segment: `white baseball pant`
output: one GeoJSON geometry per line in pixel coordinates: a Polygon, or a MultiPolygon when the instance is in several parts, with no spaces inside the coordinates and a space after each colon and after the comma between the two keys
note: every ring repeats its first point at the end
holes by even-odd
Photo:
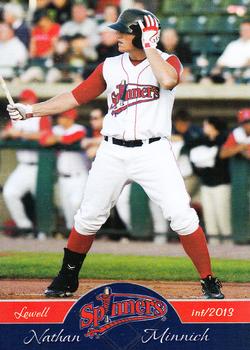
{"type": "Polygon", "coordinates": [[[87,179],[87,172],[67,177],[59,176],[58,184],[59,186],[59,191],[60,205],[62,209],[67,229],[71,229],[74,222],[74,217],[80,205],[83,198],[83,195],[87,179]]]}
{"type": "MultiPolygon", "coordinates": [[[[116,204],[116,208],[120,217],[126,226],[129,231],[131,228],[130,202],[131,185],[132,184],[127,184],[122,191],[121,195],[120,195],[116,204]]],[[[167,221],[164,217],[162,211],[160,207],[150,200],[149,202],[149,206],[152,218],[153,225],[153,229],[154,233],[162,234],[165,235],[167,231],[168,225],[167,226],[167,221]]]]}
{"type": "Polygon", "coordinates": [[[4,186],[3,191],[3,196],[7,207],[13,220],[15,221],[17,227],[24,229],[28,228],[32,228],[33,224],[27,216],[25,212],[24,206],[21,199],[28,192],[35,196],[36,187],[38,166],[36,165],[31,165],[23,163],[20,163],[10,175],[7,180],[4,186]]]}
{"type": "Polygon", "coordinates": [[[191,234],[198,228],[199,222],[198,217],[194,209],[190,208],[190,198],[185,188],[184,182],[182,178],[172,151],[170,142],[165,138],[150,144],[146,143],[139,147],[130,148],[112,144],[111,140],[107,141],[103,141],[99,148],[88,177],[83,200],[80,208],[75,216],[75,228],[80,234],[87,235],[96,233],[107,219],[110,213],[111,208],[115,205],[120,194],[125,184],[129,182],[133,181],[141,185],[151,200],[161,207],[165,219],[170,221],[171,228],[179,234],[184,235],[191,234]]]}

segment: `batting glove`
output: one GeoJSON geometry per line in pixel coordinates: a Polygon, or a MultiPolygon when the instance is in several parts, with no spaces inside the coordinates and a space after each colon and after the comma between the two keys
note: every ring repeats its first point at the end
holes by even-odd
{"type": "Polygon", "coordinates": [[[26,105],[19,103],[15,103],[14,105],[10,104],[7,105],[7,110],[12,121],[25,120],[25,119],[33,117],[32,105],[26,105]]]}
{"type": "Polygon", "coordinates": [[[156,48],[160,37],[160,32],[159,25],[156,19],[149,15],[145,16],[144,15],[145,23],[145,27],[140,19],[138,22],[142,32],[142,44],[144,49],[152,48],[156,48]]]}

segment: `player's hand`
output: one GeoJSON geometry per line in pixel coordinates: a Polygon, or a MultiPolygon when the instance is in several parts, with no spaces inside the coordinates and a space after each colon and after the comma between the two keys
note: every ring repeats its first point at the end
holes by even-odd
{"type": "Polygon", "coordinates": [[[19,103],[15,103],[14,105],[10,104],[7,105],[7,110],[12,121],[25,120],[25,119],[33,117],[32,106],[30,105],[26,105],[19,103]]]}
{"type": "Polygon", "coordinates": [[[144,49],[152,48],[156,48],[160,37],[160,32],[159,25],[156,19],[149,15],[145,16],[144,17],[146,25],[144,26],[141,20],[138,23],[141,29],[142,33],[142,44],[144,49]]]}

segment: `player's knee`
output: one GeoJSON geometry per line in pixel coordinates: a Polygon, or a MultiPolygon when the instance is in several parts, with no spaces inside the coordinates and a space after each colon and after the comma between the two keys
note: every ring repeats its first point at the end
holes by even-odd
{"type": "Polygon", "coordinates": [[[73,212],[76,212],[80,206],[81,202],[81,198],[71,198],[70,201],[71,208],[75,211],[73,212]]]}
{"type": "Polygon", "coordinates": [[[10,200],[14,199],[18,197],[18,193],[15,190],[15,188],[13,188],[10,186],[7,185],[3,187],[3,196],[5,200],[10,200]]]}
{"type": "Polygon", "coordinates": [[[86,235],[91,235],[96,233],[106,221],[109,215],[109,212],[106,212],[103,214],[98,213],[94,210],[85,210],[79,209],[76,214],[74,218],[74,226],[77,231],[81,234],[86,235]]]}
{"type": "Polygon", "coordinates": [[[199,219],[196,211],[192,208],[187,209],[187,210],[172,217],[170,225],[172,229],[180,235],[187,235],[193,233],[197,228],[199,224],[199,219]]]}

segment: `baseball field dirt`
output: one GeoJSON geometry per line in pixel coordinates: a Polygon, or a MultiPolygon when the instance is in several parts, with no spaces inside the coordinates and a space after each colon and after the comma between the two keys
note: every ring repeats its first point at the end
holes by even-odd
{"type": "MultiPolygon", "coordinates": [[[[0,299],[44,299],[43,292],[50,282],[50,280],[41,279],[25,279],[11,280],[5,279],[0,281],[0,299]]],[[[136,281],[127,280],[122,282],[128,282],[140,284],[154,290],[163,296],[168,299],[197,299],[201,298],[201,292],[199,282],[184,282],[148,281],[144,281],[140,280],[136,281]]],[[[228,299],[242,299],[249,298],[250,292],[250,283],[223,283],[223,292],[228,299]]],[[[78,290],[73,298],[78,299],[91,290],[101,285],[119,281],[109,280],[82,279],[78,290]]]]}

